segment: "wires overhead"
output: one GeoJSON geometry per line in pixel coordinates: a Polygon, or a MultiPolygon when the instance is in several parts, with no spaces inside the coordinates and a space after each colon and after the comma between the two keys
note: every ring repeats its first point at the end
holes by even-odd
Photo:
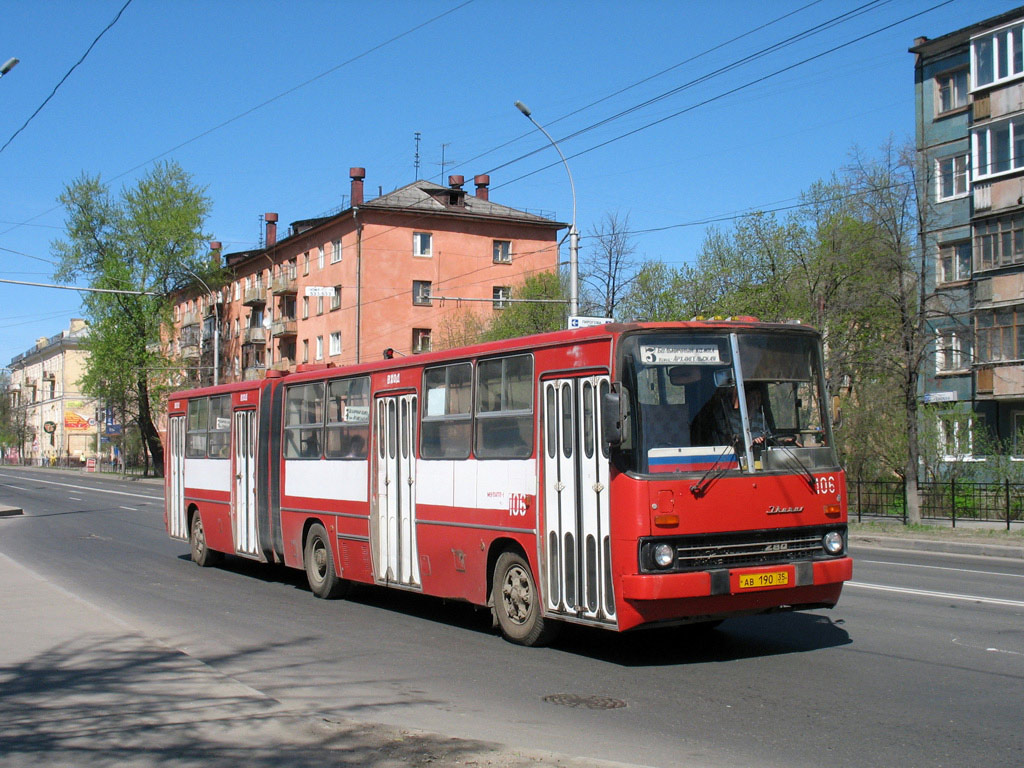
{"type": "Polygon", "coordinates": [[[133,0],[127,0],[110,23],[97,35],[87,49],[78,60],[59,81],[50,93],[29,117],[0,148],[1,154],[10,144],[28,125],[48,103],[71,74],[86,58],[106,32],[116,24],[133,0]]]}

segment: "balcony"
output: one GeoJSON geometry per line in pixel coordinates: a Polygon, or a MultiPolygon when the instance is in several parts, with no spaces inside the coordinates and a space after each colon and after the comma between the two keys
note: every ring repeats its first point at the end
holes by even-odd
{"type": "Polygon", "coordinates": [[[189,327],[199,325],[200,320],[199,315],[195,312],[186,312],[182,314],[181,325],[182,329],[189,327]]]}
{"type": "Polygon", "coordinates": [[[183,342],[180,347],[181,358],[185,360],[197,360],[200,356],[200,348],[198,342],[183,342]]]}
{"type": "Polygon", "coordinates": [[[243,305],[248,306],[264,306],[266,303],[266,292],[261,282],[258,282],[250,287],[245,289],[243,293],[243,305]]]}
{"type": "Polygon", "coordinates": [[[293,275],[285,273],[274,276],[271,280],[270,285],[270,292],[275,295],[293,295],[297,294],[297,278],[293,275]]]}
{"type": "Polygon", "coordinates": [[[242,345],[259,344],[265,344],[266,338],[266,332],[264,328],[260,326],[242,328],[242,345]]]}
{"type": "Polygon", "coordinates": [[[291,369],[293,362],[290,358],[284,357],[273,363],[270,367],[270,369],[276,371],[287,372],[291,369]]]}
{"type": "Polygon", "coordinates": [[[253,381],[262,379],[265,375],[265,366],[255,366],[251,367],[247,367],[243,369],[243,381],[253,381]]]}
{"type": "Polygon", "coordinates": [[[991,184],[974,184],[973,188],[974,206],[975,210],[983,210],[991,208],[991,184]]]}
{"type": "Polygon", "coordinates": [[[275,338],[293,337],[297,335],[297,327],[296,318],[283,318],[273,322],[271,328],[271,335],[275,338]]]}

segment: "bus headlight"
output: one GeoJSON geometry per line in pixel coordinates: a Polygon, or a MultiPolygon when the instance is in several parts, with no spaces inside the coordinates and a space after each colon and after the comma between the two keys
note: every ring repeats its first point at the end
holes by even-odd
{"type": "Polygon", "coordinates": [[[838,555],[842,553],[844,548],[844,540],[842,534],[837,531],[830,531],[823,536],[822,545],[825,551],[830,555],[838,555]]]}
{"type": "Polygon", "coordinates": [[[675,549],[672,545],[665,543],[659,543],[653,549],[652,554],[655,565],[660,568],[666,568],[673,564],[675,557],[675,549]]]}

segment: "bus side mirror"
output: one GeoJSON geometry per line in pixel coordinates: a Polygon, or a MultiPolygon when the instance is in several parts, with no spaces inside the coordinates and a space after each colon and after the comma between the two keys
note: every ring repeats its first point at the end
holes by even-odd
{"type": "Polygon", "coordinates": [[[604,439],[611,447],[619,447],[622,442],[622,427],[624,420],[621,408],[621,400],[619,392],[614,390],[603,394],[601,408],[601,415],[602,431],[604,439]]]}
{"type": "Polygon", "coordinates": [[[832,397],[831,409],[832,411],[832,424],[833,428],[840,428],[842,421],[842,410],[840,404],[840,399],[838,395],[832,397]]]}

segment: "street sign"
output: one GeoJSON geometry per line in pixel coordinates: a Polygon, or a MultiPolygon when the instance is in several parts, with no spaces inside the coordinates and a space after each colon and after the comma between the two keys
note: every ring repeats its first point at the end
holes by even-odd
{"type": "Polygon", "coordinates": [[[588,327],[606,324],[613,322],[612,318],[581,316],[570,316],[568,320],[568,329],[574,329],[588,327]]]}
{"type": "Polygon", "coordinates": [[[321,286],[305,286],[305,296],[310,297],[335,297],[335,289],[333,286],[329,287],[321,286]]]}

